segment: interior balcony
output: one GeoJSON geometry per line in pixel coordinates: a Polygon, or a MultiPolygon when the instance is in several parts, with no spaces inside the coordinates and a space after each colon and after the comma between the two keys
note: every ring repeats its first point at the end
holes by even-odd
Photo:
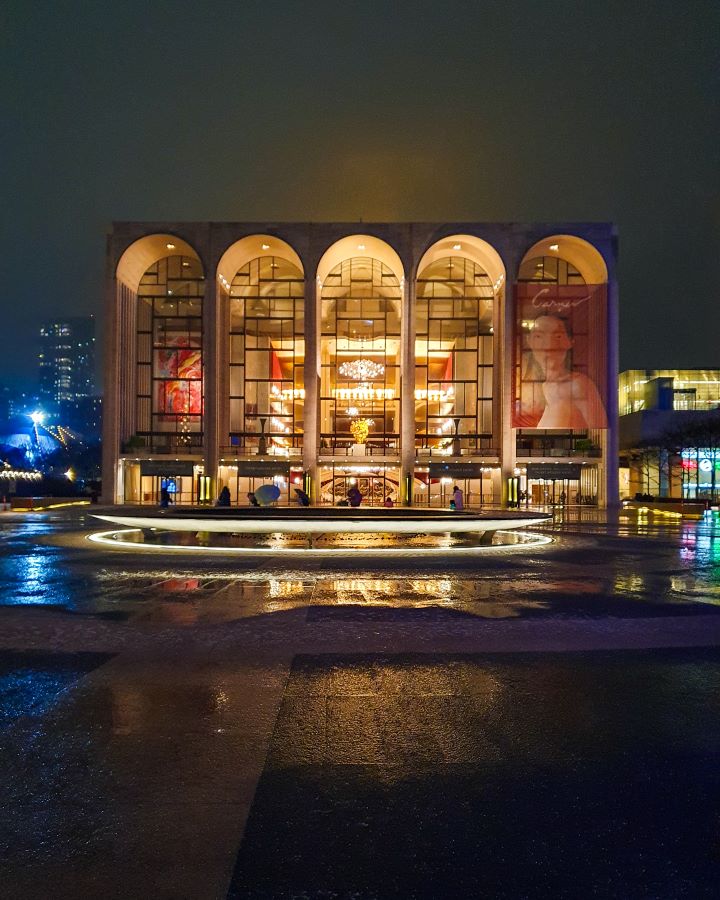
{"type": "Polygon", "coordinates": [[[220,446],[220,456],[226,459],[251,459],[258,456],[298,461],[302,459],[303,432],[292,433],[273,431],[261,433],[254,430],[230,433],[228,442],[220,446]]]}

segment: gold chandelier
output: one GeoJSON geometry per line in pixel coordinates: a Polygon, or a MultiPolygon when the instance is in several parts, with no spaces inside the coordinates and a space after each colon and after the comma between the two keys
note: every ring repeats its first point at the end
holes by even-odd
{"type": "Polygon", "coordinates": [[[385,367],[381,364],[365,358],[362,358],[351,361],[342,363],[338,368],[338,372],[342,375],[355,381],[363,382],[378,378],[385,373],[385,367]]]}

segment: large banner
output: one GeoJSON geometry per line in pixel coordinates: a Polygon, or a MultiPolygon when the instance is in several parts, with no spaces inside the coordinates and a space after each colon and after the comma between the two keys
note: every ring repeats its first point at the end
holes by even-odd
{"type": "Polygon", "coordinates": [[[173,415],[202,415],[202,352],[200,348],[184,346],[178,341],[178,346],[155,349],[155,362],[156,394],[155,409],[157,413],[173,415]]]}
{"type": "Polygon", "coordinates": [[[607,294],[605,285],[559,285],[531,282],[515,284],[516,319],[514,340],[513,393],[512,427],[520,428],[563,429],[583,430],[591,428],[607,428],[607,294]]]}

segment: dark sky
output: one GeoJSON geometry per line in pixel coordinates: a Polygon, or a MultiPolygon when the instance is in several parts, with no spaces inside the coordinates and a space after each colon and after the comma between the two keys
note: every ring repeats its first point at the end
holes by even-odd
{"type": "Polygon", "coordinates": [[[716,0],[629,2],[502,0],[495,2],[253,2],[209,2],[6,0],[0,9],[2,292],[5,350],[0,383],[34,377],[37,323],[48,315],[100,313],[105,234],[113,219],[318,220],[612,220],[620,229],[621,367],[720,366],[720,3],[716,0]]]}

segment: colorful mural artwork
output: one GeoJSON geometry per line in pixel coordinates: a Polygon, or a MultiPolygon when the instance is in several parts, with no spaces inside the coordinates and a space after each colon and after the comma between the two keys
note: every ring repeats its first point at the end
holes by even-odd
{"type": "Polygon", "coordinates": [[[157,382],[157,409],[159,413],[167,415],[202,415],[202,389],[200,381],[175,380],[169,380],[162,382],[157,382]]]}
{"type": "Polygon", "coordinates": [[[175,348],[168,347],[155,350],[155,371],[157,379],[169,379],[164,381],[156,380],[156,409],[158,413],[168,415],[202,415],[202,353],[199,348],[183,346],[175,348]]]}
{"type": "Polygon", "coordinates": [[[569,429],[607,428],[606,399],[607,371],[607,296],[605,285],[559,285],[543,283],[519,283],[515,285],[516,308],[514,390],[512,425],[518,428],[569,429]]]}

